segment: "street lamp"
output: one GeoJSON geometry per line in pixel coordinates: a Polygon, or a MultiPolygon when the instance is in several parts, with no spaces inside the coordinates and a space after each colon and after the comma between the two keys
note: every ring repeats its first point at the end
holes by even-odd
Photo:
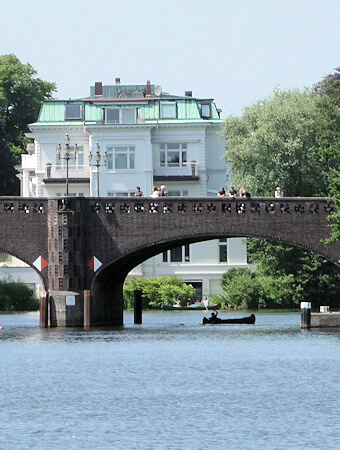
{"type": "Polygon", "coordinates": [[[68,198],[69,194],[69,161],[73,156],[72,154],[74,154],[74,160],[75,159],[78,151],[78,147],[76,143],[73,149],[71,148],[70,143],[70,139],[68,134],[66,134],[66,140],[65,138],[64,148],[62,148],[61,144],[58,145],[57,150],[58,159],[61,160],[66,160],[66,195],[68,198]],[[62,158],[62,154],[62,149],[64,155],[62,158]]]}
{"type": "MultiPolygon", "coordinates": [[[[102,166],[100,163],[101,160],[100,147],[97,141],[95,149],[95,157],[94,155],[95,162],[96,163],[92,164],[92,160],[93,156],[91,150],[88,158],[89,162],[89,167],[93,166],[97,167],[97,197],[99,197],[99,167],[102,166]]],[[[103,156],[104,166],[106,166],[108,161],[108,156],[106,151],[103,156]]]]}

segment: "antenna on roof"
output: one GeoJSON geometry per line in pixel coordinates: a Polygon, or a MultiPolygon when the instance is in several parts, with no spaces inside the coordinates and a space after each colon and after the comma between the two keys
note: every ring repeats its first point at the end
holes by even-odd
{"type": "Polygon", "coordinates": [[[156,85],[154,89],[154,92],[156,96],[160,96],[162,92],[162,89],[160,85],[156,85]]]}

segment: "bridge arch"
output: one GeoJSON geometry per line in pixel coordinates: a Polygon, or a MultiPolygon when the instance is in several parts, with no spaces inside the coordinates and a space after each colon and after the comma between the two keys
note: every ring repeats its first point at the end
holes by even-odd
{"type": "MultiPolygon", "coordinates": [[[[222,238],[239,237],[254,237],[265,238],[303,248],[318,254],[340,267],[340,256],[339,245],[324,245],[325,236],[329,236],[330,232],[327,216],[329,209],[329,203],[323,198],[317,207],[316,199],[285,199],[284,203],[280,200],[267,199],[248,199],[244,202],[245,210],[249,213],[238,212],[238,202],[210,199],[185,199],[190,206],[199,204],[201,211],[176,219],[176,228],[169,220],[169,214],[160,214],[163,208],[167,208],[170,200],[159,202],[158,214],[146,215],[144,229],[151,231],[152,237],[146,231],[146,235],[139,236],[139,240],[135,240],[135,234],[131,234],[132,245],[127,244],[125,249],[116,257],[111,254],[110,258],[96,274],[93,280],[92,289],[94,296],[94,320],[100,323],[105,321],[109,316],[109,323],[114,324],[123,323],[123,283],[128,273],[137,265],[153,256],[171,248],[202,241],[222,238]],[[151,221],[157,224],[151,227],[151,221]],[[319,213],[323,215],[321,221],[319,213]]],[[[116,222],[115,233],[120,229],[124,229],[128,224],[120,224],[118,230],[116,222]]],[[[171,198],[171,205],[178,203],[184,205],[177,200],[171,198]]],[[[139,226],[143,223],[139,219],[139,226]]]]}

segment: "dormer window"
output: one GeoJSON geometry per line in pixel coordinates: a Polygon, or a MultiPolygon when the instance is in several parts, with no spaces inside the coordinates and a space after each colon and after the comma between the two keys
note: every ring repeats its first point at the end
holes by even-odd
{"type": "Polygon", "coordinates": [[[82,118],[82,105],[80,104],[68,104],[66,105],[65,106],[65,120],[81,120],[82,118]]]}
{"type": "Polygon", "coordinates": [[[175,101],[170,103],[162,103],[161,106],[161,118],[164,119],[172,119],[177,117],[177,110],[175,101]]]}
{"type": "Polygon", "coordinates": [[[136,109],[134,108],[107,108],[105,112],[106,112],[106,123],[115,124],[131,124],[136,123],[136,109]]]}
{"type": "Polygon", "coordinates": [[[210,103],[202,103],[201,106],[201,114],[202,118],[210,118],[211,116],[211,107],[210,103]]]}

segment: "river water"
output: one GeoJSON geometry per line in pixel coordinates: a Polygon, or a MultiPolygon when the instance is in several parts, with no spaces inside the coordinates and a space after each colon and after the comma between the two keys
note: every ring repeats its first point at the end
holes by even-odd
{"type": "MultiPolygon", "coordinates": [[[[177,312],[143,312],[143,325],[133,325],[133,313],[125,313],[125,326],[120,329],[98,329],[87,331],[80,329],[38,329],[39,315],[0,315],[3,329],[0,333],[1,378],[0,441],[1,449],[219,449],[340,449],[340,331],[300,331],[300,313],[258,313],[256,325],[201,325],[205,311],[177,312]]],[[[239,317],[250,313],[221,313],[220,317],[239,317]]]]}

